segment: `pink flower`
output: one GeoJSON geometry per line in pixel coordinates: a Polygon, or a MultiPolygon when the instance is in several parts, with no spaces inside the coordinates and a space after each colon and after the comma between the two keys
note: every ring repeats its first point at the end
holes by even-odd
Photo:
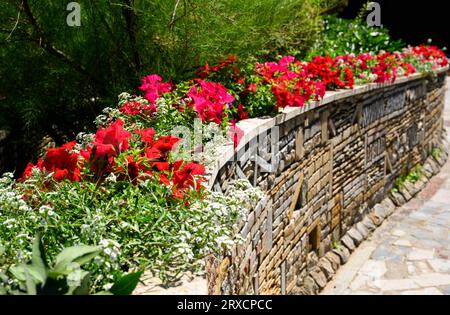
{"type": "Polygon", "coordinates": [[[159,97],[165,93],[170,92],[172,88],[171,84],[163,82],[161,77],[155,74],[147,75],[142,81],[142,85],[140,87],[141,91],[145,92],[144,97],[153,105],[159,97]]]}
{"type": "Polygon", "coordinates": [[[194,109],[195,109],[202,121],[214,122],[220,125],[223,118],[223,113],[225,106],[230,106],[233,101],[234,103],[234,97],[228,93],[227,89],[221,84],[213,82],[209,82],[202,80],[197,80],[198,85],[192,87],[188,93],[187,96],[192,99],[194,109]]]}
{"type": "Polygon", "coordinates": [[[237,126],[235,121],[232,121],[230,127],[229,131],[229,135],[233,142],[234,148],[235,149],[236,149],[240,141],[244,135],[244,131],[237,126]]]}

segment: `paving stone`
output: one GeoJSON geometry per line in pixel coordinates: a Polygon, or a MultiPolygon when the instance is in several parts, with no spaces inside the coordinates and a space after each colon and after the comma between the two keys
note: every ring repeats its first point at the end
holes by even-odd
{"type": "Polygon", "coordinates": [[[419,190],[419,189],[416,188],[414,184],[408,181],[405,181],[404,186],[405,188],[409,193],[412,197],[416,195],[419,190]]]}
{"type": "Polygon", "coordinates": [[[408,272],[410,275],[414,275],[417,274],[417,270],[413,263],[411,262],[407,262],[407,268],[408,272]]]}
{"type": "Polygon", "coordinates": [[[425,177],[429,180],[431,180],[434,175],[431,169],[423,169],[423,173],[424,177],[425,177]]]}
{"type": "Polygon", "coordinates": [[[428,288],[416,290],[410,290],[404,291],[400,294],[405,295],[443,295],[443,293],[439,290],[437,288],[431,287],[432,288],[428,288]]]}
{"type": "Polygon", "coordinates": [[[414,248],[407,256],[407,259],[411,261],[416,260],[429,260],[434,258],[434,250],[426,250],[414,248]]]}
{"type": "Polygon", "coordinates": [[[431,168],[433,172],[433,174],[437,174],[439,172],[440,168],[440,167],[436,161],[432,158],[430,159],[429,159],[428,163],[429,163],[431,168]]]}
{"type": "Polygon", "coordinates": [[[347,233],[352,239],[354,242],[355,246],[359,246],[359,245],[364,239],[364,238],[359,231],[355,228],[351,228],[347,233]]]}
{"type": "Polygon", "coordinates": [[[441,289],[442,292],[446,295],[450,295],[450,286],[442,286],[441,289]]]}
{"type": "Polygon", "coordinates": [[[351,252],[353,252],[354,251],[356,247],[354,242],[352,238],[347,234],[341,238],[341,243],[351,252]]]}
{"type": "Polygon", "coordinates": [[[383,243],[383,244],[377,247],[373,252],[371,256],[372,259],[377,260],[388,261],[388,260],[401,262],[404,258],[398,252],[394,250],[394,248],[388,245],[383,243]]]}
{"type": "Polygon", "coordinates": [[[383,291],[393,291],[406,290],[417,289],[420,287],[411,279],[404,279],[386,280],[382,279],[384,280],[377,280],[373,281],[373,285],[383,291]]]}
{"type": "Polygon", "coordinates": [[[387,270],[385,274],[384,273],[384,278],[389,279],[400,279],[407,278],[409,277],[408,266],[403,262],[387,261],[386,264],[387,270]]]}
{"type": "Polygon", "coordinates": [[[349,286],[349,287],[353,293],[361,290],[361,289],[366,287],[367,282],[371,280],[372,279],[368,276],[363,274],[358,274],[352,281],[349,286]]]}
{"type": "Polygon", "coordinates": [[[413,196],[412,196],[408,190],[409,189],[404,188],[403,189],[399,189],[401,190],[399,191],[402,196],[403,196],[406,201],[407,201],[411,200],[413,196]]]}
{"type": "Polygon", "coordinates": [[[449,285],[450,285],[450,274],[434,273],[430,273],[428,274],[423,274],[411,277],[412,280],[417,284],[422,287],[440,286],[449,285]]]}
{"type": "Polygon", "coordinates": [[[387,215],[387,210],[380,204],[376,204],[373,209],[372,214],[371,212],[371,217],[375,225],[380,225],[387,215]]]}
{"type": "Polygon", "coordinates": [[[420,179],[413,184],[415,189],[416,189],[417,192],[421,191],[426,185],[426,181],[422,178],[420,179]]]}
{"type": "Polygon", "coordinates": [[[427,261],[429,265],[433,268],[434,271],[439,272],[446,273],[450,273],[450,260],[444,259],[432,259],[427,261]]]}
{"type": "Polygon", "coordinates": [[[392,230],[391,234],[394,236],[401,237],[405,235],[407,233],[404,231],[399,229],[395,229],[393,230],[392,230]]]}
{"type": "Polygon", "coordinates": [[[424,175],[430,179],[433,177],[434,173],[433,169],[429,163],[425,163],[423,166],[423,171],[424,175]]]}
{"type": "Polygon", "coordinates": [[[400,239],[396,241],[392,244],[396,246],[408,247],[412,247],[412,245],[410,241],[405,239],[400,239]]]}
{"type": "Polygon", "coordinates": [[[359,272],[374,279],[378,279],[382,277],[387,271],[386,264],[384,261],[369,260],[364,263],[359,272]]]}
{"type": "Polygon", "coordinates": [[[437,157],[435,157],[433,156],[434,159],[441,167],[445,165],[446,159],[444,155],[445,154],[441,154],[437,157]]]}

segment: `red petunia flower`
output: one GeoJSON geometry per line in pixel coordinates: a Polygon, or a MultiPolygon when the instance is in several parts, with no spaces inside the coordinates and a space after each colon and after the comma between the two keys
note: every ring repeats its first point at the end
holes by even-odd
{"type": "Polygon", "coordinates": [[[93,145],[87,151],[83,151],[82,154],[91,164],[91,169],[96,175],[100,177],[106,173],[109,173],[114,165],[114,157],[118,156],[122,152],[128,149],[128,140],[132,134],[123,128],[124,123],[119,118],[107,128],[102,128],[98,130],[94,138],[93,145]]]}
{"type": "Polygon", "coordinates": [[[204,179],[195,177],[205,174],[205,169],[204,165],[199,164],[192,162],[188,163],[182,165],[181,169],[175,171],[172,179],[174,185],[176,189],[184,189],[190,187],[195,187],[199,189],[200,182],[204,179]]]}
{"type": "Polygon", "coordinates": [[[153,128],[146,128],[148,129],[137,130],[137,132],[145,143],[150,145],[154,143],[154,137],[156,133],[153,128]]]}

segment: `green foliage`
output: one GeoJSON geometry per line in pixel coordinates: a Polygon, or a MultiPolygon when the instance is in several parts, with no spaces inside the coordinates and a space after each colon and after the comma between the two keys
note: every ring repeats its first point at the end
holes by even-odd
{"type": "MultiPolygon", "coordinates": [[[[219,255],[238,239],[232,229],[241,213],[254,206],[261,196],[259,190],[255,189],[248,183],[237,182],[236,186],[230,189],[230,196],[215,193],[200,201],[197,196],[188,196],[189,204],[172,200],[172,189],[154,180],[146,180],[135,186],[127,182],[116,182],[115,177],[111,176],[99,187],[94,183],[61,182],[52,190],[42,189],[43,179],[29,180],[22,184],[14,183],[8,173],[0,180],[0,243],[3,253],[0,259],[0,270],[19,263],[24,263],[32,258],[30,245],[35,234],[41,231],[49,256],[56,256],[63,248],[85,244],[91,246],[101,246],[101,252],[91,261],[79,260],[92,275],[92,288],[96,290],[106,290],[122,277],[123,272],[131,272],[135,270],[150,269],[160,276],[164,281],[170,281],[186,270],[196,270],[202,268],[202,259],[211,254],[219,255]],[[24,199],[23,191],[33,191],[24,199]]],[[[77,255],[70,250],[66,250],[63,255],[58,256],[55,267],[59,273],[67,273],[65,267],[69,261],[73,261],[77,255]]],[[[114,290],[123,293],[126,288],[120,289],[116,286],[114,290]]]]}
{"type": "Polygon", "coordinates": [[[431,155],[432,153],[432,155],[435,159],[439,159],[442,153],[442,150],[439,148],[433,148],[432,151],[431,155]]]}
{"type": "MultiPolygon", "coordinates": [[[[11,278],[4,274],[0,274],[4,284],[0,284],[0,294],[57,295],[85,295],[92,293],[90,289],[90,273],[81,268],[88,263],[102,251],[101,247],[80,245],[63,249],[55,258],[53,263],[48,264],[43,244],[39,235],[33,241],[32,257],[30,262],[11,266],[8,270],[12,277],[11,278]]],[[[120,278],[111,288],[111,293],[117,295],[127,295],[131,294],[138,283],[142,272],[134,272],[126,275],[120,278]]]]}
{"type": "Polygon", "coordinates": [[[333,7],[339,0],[265,0],[251,1],[229,0],[161,0],[77,1],[81,6],[81,27],[68,27],[66,23],[68,1],[4,0],[0,5],[0,127],[12,132],[9,141],[15,143],[20,154],[16,165],[9,165],[9,171],[16,167],[21,171],[27,162],[37,156],[32,156],[44,136],[49,136],[59,145],[79,132],[89,130],[93,127],[92,122],[101,109],[115,104],[119,92],[134,90],[139,84],[140,78],[149,73],[157,73],[176,82],[193,77],[195,68],[207,61],[214,62],[230,53],[237,54],[243,61],[256,57],[273,56],[286,53],[304,53],[317,37],[322,28],[321,12],[328,7],[333,7]]]}
{"type": "Polygon", "coordinates": [[[118,279],[116,283],[113,285],[109,291],[115,295],[131,295],[134,290],[139,282],[142,272],[136,272],[134,273],[130,273],[118,279]]]}
{"type": "Polygon", "coordinates": [[[423,175],[423,166],[419,164],[418,164],[408,173],[406,175],[398,177],[395,181],[393,186],[392,191],[397,192],[401,191],[405,186],[405,182],[409,182],[414,183],[418,181],[423,175]]]}
{"type": "Polygon", "coordinates": [[[401,50],[404,46],[400,40],[393,40],[386,28],[374,27],[368,26],[362,11],[361,14],[353,20],[348,20],[339,18],[333,15],[329,16],[325,19],[325,29],[318,41],[317,40],[313,47],[309,52],[307,57],[311,58],[316,55],[323,55],[328,54],[333,57],[338,55],[357,54],[372,52],[378,52],[382,50],[392,52],[401,50]]]}

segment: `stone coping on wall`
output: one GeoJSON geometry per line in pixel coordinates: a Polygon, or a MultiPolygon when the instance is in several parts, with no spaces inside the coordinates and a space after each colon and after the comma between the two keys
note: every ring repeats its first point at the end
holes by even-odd
{"type": "MultiPolygon", "coordinates": [[[[239,121],[237,125],[244,133],[237,147],[231,143],[224,146],[219,151],[223,153],[217,161],[211,173],[206,175],[209,188],[212,188],[219,172],[222,167],[233,158],[233,155],[258,135],[263,133],[271,128],[296,117],[309,111],[336,101],[341,100],[382,88],[394,86],[424,78],[431,74],[416,73],[412,75],[399,77],[392,83],[371,83],[363,85],[355,85],[353,89],[344,89],[333,91],[327,91],[322,99],[318,101],[313,101],[308,103],[301,107],[289,107],[283,108],[281,113],[274,117],[264,118],[252,118],[239,121]]],[[[448,66],[434,70],[434,74],[440,74],[448,71],[450,67],[448,66]]]]}

